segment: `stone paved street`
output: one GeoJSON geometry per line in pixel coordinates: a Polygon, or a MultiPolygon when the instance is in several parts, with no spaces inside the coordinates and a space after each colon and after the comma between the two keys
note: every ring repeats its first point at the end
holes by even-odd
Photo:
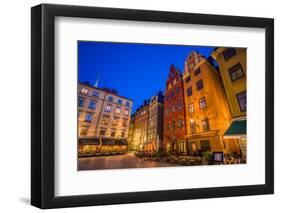
{"type": "Polygon", "coordinates": [[[155,161],[140,159],[135,156],[133,152],[130,152],[123,155],[107,156],[97,157],[93,157],[79,158],[78,164],[79,168],[79,170],[84,170],[105,169],[111,169],[130,168],[145,168],[156,167],[160,167],[177,166],[174,164],[172,164],[164,162],[155,161]]]}

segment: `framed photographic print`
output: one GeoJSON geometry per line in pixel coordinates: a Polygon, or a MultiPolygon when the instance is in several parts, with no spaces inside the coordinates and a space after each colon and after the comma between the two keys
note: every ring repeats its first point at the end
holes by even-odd
{"type": "Polygon", "coordinates": [[[191,199],[270,194],[274,191],[274,20],[267,18],[244,17],[170,12],[43,4],[31,8],[32,65],[31,69],[32,107],[31,204],[40,208],[53,208],[191,199]]]}

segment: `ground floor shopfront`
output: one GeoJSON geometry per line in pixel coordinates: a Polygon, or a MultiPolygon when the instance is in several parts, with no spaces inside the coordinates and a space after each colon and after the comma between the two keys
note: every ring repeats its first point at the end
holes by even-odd
{"type": "Polygon", "coordinates": [[[241,147],[238,140],[234,138],[235,139],[229,139],[225,140],[222,135],[220,136],[218,131],[213,131],[215,132],[209,132],[198,134],[187,135],[185,139],[177,139],[170,141],[165,141],[164,144],[165,145],[164,149],[166,153],[182,155],[199,155],[200,153],[207,152],[222,152],[225,154],[232,153],[236,153],[237,155],[241,155],[242,151],[241,152],[241,147]]]}
{"type": "Polygon", "coordinates": [[[125,153],[128,149],[128,144],[126,140],[126,139],[103,138],[94,138],[88,137],[90,138],[80,138],[78,142],[78,152],[79,156],[89,155],[106,154],[104,155],[113,154],[125,153]]]}

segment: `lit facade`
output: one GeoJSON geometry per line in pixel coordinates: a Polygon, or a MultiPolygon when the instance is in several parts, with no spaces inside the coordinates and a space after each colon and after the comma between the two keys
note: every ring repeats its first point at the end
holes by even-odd
{"type": "MultiPolygon", "coordinates": [[[[223,138],[224,134],[231,122],[231,115],[221,79],[219,73],[208,60],[206,60],[203,56],[196,52],[191,52],[186,60],[183,75],[184,98],[185,102],[185,111],[186,115],[185,120],[186,132],[187,130],[186,138],[188,142],[188,152],[191,154],[197,154],[201,152],[228,152],[227,147],[223,138]]],[[[234,142],[234,149],[239,152],[239,145],[234,142]]]]}
{"type": "Polygon", "coordinates": [[[163,148],[163,95],[160,91],[157,95],[153,96],[150,100],[146,100],[137,110],[133,116],[131,117],[131,121],[129,131],[129,142],[131,150],[154,152],[161,152],[163,148]]]}
{"type": "Polygon", "coordinates": [[[187,150],[187,145],[185,137],[186,134],[185,121],[184,97],[182,77],[180,71],[176,69],[174,65],[171,65],[169,73],[168,78],[166,82],[166,89],[164,95],[164,144],[163,148],[164,148],[163,152],[170,153],[179,154],[181,151],[184,152],[187,150]]]}
{"type": "Polygon", "coordinates": [[[153,151],[161,152],[163,149],[163,112],[164,104],[163,106],[164,97],[161,91],[159,94],[151,98],[149,104],[148,128],[148,138],[146,146],[147,149],[153,151]]]}
{"type": "Polygon", "coordinates": [[[88,84],[78,83],[78,127],[79,149],[80,153],[87,152],[97,152],[103,148],[108,146],[110,151],[115,146],[127,146],[126,138],[128,137],[130,118],[133,101],[119,95],[114,91],[107,89],[100,89],[88,84]]]}
{"type": "Polygon", "coordinates": [[[132,138],[130,143],[133,150],[138,150],[136,151],[143,150],[144,146],[144,145],[147,141],[148,131],[148,123],[149,105],[149,101],[146,100],[138,109],[134,115],[134,123],[130,125],[133,125],[133,128],[131,132],[132,133],[132,137],[130,134],[129,138],[132,138]]]}
{"type": "Polygon", "coordinates": [[[215,49],[212,53],[212,57],[216,60],[219,66],[221,77],[233,119],[231,124],[226,132],[224,136],[225,140],[229,140],[233,139],[238,141],[244,157],[246,157],[246,122],[247,106],[246,102],[247,97],[246,80],[247,73],[246,60],[246,48],[224,48],[220,47],[215,49]]]}

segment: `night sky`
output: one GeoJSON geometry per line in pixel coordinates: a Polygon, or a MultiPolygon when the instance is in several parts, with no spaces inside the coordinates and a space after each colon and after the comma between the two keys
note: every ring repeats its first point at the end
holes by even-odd
{"type": "Polygon", "coordinates": [[[78,41],[78,77],[80,82],[89,82],[93,85],[99,75],[99,82],[98,87],[101,88],[105,87],[115,89],[117,90],[119,95],[133,99],[133,112],[142,104],[144,100],[149,98],[161,90],[164,92],[166,82],[171,64],[174,64],[182,73],[185,60],[190,51],[197,51],[202,54],[207,58],[213,50],[213,47],[188,46],[168,45],[146,44],[121,43],[78,41]]]}

